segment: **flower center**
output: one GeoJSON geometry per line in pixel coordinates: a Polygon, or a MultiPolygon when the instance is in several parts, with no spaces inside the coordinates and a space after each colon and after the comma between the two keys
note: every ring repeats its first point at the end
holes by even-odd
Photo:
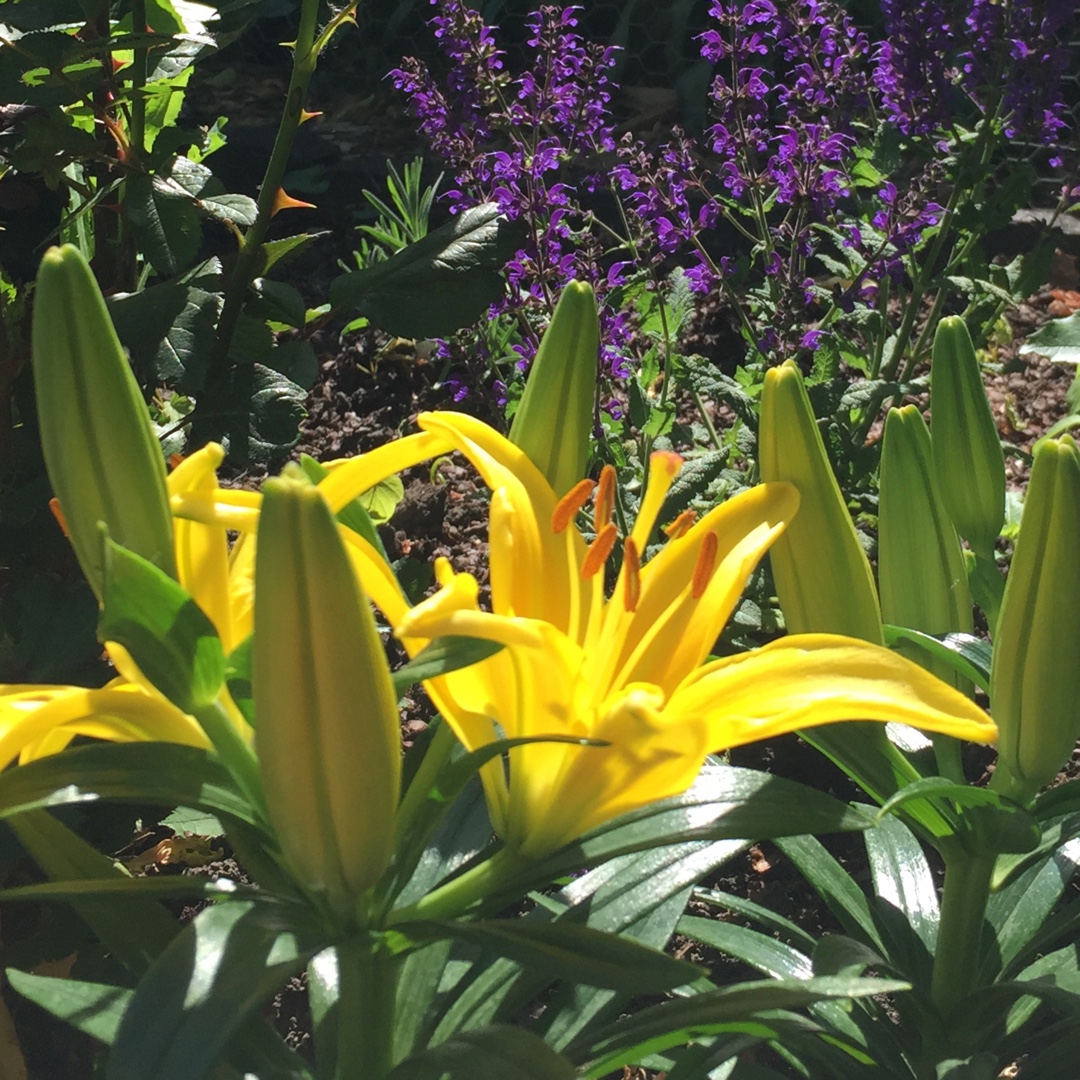
{"type": "MultiPolygon", "coordinates": [[[[595,492],[593,516],[595,537],[587,547],[580,569],[582,579],[587,580],[599,573],[608,561],[618,539],[618,529],[612,519],[614,514],[616,474],[612,465],[604,465],[598,481],[583,478],[560,499],[552,513],[551,528],[556,535],[565,531],[595,492]]],[[[646,494],[630,536],[623,541],[622,569],[617,589],[621,587],[624,609],[631,613],[636,612],[641,593],[642,554],[659,514],[663,501],[684,461],[678,454],[661,451],[651,456],[646,494]]],[[[716,535],[710,531],[703,538],[691,582],[691,595],[696,601],[703,595],[716,568],[718,543],[716,535]]],[[[679,541],[688,533],[696,518],[696,511],[686,509],[662,529],[668,541],[679,541]]]]}

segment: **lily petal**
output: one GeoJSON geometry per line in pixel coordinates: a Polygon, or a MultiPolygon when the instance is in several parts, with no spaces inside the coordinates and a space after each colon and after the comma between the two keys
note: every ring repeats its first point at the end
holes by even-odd
{"type": "Polygon", "coordinates": [[[988,716],[961,693],[897,653],[859,640],[835,635],[807,634],[783,638],[762,648],[704,665],[677,689],[666,709],[667,715],[688,721],[707,716],[712,750],[720,750],[804,728],[850,720],[870,720],[901,723],[971,741],[989,743],[997,738],[997,728],[988,716]]]}
{"type": "MultiPolygon", "coordinates": [[[[227,530],[222,526],[178,518],[174,522],[174,543],[179,581],[214,624],[226,653],[231,652],[239,642],[233,620],[233,607],[229,585],[230,569],[227,530]]],[[[212,494],[218,490],[216,471],[224,458],[224,448],[211,443],[184,460],[167,478],[169,496],[195,491],[212,494]]]]}
{"type": "Polygon", "coordinates": [[[611,599],[598,652],[605,659],[597,680],[614,686],[643,681],[659,685],[669,694],[707,656],[734,608],[755,566],[798,509],[798,493],[792,485],[781,483],[755,486],[712,510],[681,537],[670,542],[641,569],[641,594],[635,613],[627,612],[619,589],[611,599]],[[705,535],[716,536],[715,568],[702,595],[694,599],[692,585],[705,535]]]}
{"type": "Polygon", "coordinates": [[[201,747],[209,746],[208,740],[195,720],[180,711],[159,696],[147,694],[138,686],[113,683],[110,687],[97,690],[65,686],[9,686],[0,688],[0,768],[6,767],[27,748],[33,748],[55,730],[62,728],[74,735],[83,734],[126,741],[134,739],[171,741],[201,747]]]}

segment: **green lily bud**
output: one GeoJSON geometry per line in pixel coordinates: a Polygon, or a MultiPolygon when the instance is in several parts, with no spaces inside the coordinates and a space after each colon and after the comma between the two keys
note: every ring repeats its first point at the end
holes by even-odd
{"type": "Polygon", "coordinates": [[[77,248],[67,245],[47,251],[40,266],[35,295],[32,330],[33,368],[43,450],[49,478],[61,507],[70,539],[86,577],[99,598],[103,587],[103,554],[98,522],[105,521],[111,538],[176,577],[172,525],[166,488],[164,459],[140,391],[89,266],[77,248]]]}
{"type": "Polygon", "coordinates": [[[965,323],[960,317],[948,317],[939,322],[933,346],[931,376],[931,413],[934,468],[941,497],[960,536],[967,540],[976,554],[992,560],[993,547],[1005,519],[1005,476],[1003,450],[984,388],[975,350],[965,323]]]}
{"type": "Polygon", "coordinates": [[[545,475],[559,498],[583,478],[588,461],[589,443],[593,421],[599,341],[599,325],[595,296],[590,285],[572,280],[564,289],[531,367],[524,392],[511,427],[510,438],[545,475]]]}
{"type": "Polygon", "coordinates": [[[1080,604],[1080,560],[1077,556],[1077,538],[1080,534],[1080,451],[1071,436],[1037,443],[1019,534],[1005,589],[991,666],[991,705],[999,730],[999,758],[992,785],[1020,802],[1028,802],[1040,788],[1051,782],[1069,758],[1080,735],[1080,623],[1075,615],[1080,604]]]}
{"type": "Polygon", "coordinates": [[[785,480],[797,486],[801,502],[795,518],[769,551],[779,601],[790,633],[822,632],[844,634],[879,644],[883,642],[880,611],[872,571],[833,473],[799,369],[790,361],[767,372],[762,399],[759,438],[760,475],[763,481],[785,480]]]}
{"type": "MultiPolygon", "coordinates": [[[[936,488],[930,433],[919,410],[912,404],[899,409],[891,409],[886,419],[880,470],[879,539],[879,595],[884,621],[933,634],[973,630],[973,613],[963,553],[957,533],[936,488]]],[[[961,682],[947,665],[934,662],[915,646],[910,657],[955,686],[961,682]]]]}
{"type": "MultiPolygon", "coordinates": [[[[859,638],[880,645],[884,639],[874,577],[830,464],[799,369],[790,361],[766,373],[759,432],[759,465],[762,481],[787,480],[800,491],[799,512],[769,551],[780,604],[790,633],[831,632],[859,638]]],[[[857,722],[799,732],[801,737],[837,763],[876,800],[883,801],[918,776],[917,772],[889,740],[883,725],[857,722]]],[[[924,815],[920,822],[937,836],[948,828],[944,823],[924,815]]]]}
{"type": "Polygon", "coordinates": [[[298,884],[347,924],[355,918],[362,895],[378,881],[390,861],[401,774],[399,720],[391,679],[370,606],[352,566],[329,507],[296,465],[265,483],[256,555],[253,666],[257,753],[268,810],[286,863],[298,884]]]}

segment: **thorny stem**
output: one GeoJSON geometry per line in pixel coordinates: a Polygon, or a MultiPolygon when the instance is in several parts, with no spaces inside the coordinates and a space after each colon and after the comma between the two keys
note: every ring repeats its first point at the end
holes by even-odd
{"type": "MultiPolygon", "coordinates": [[[[214,400],[226,398],[230,379],[229,352],[251,281],[257,276],[263,254],[262,248],[286,170],[297,130],[302,122],[309,86],[317,64],[319,54],[339,27],[350,19],[358,1],[350,3],[333,17],[321,34],[317,35],[318,0],[302,0],[297,38],[293,45],[293,66],[285,104],[269,161],[260,187],[255,222],[245,234],[225,287],[223,306],[209,363],[204,395],[214,400]]],[[[247,419],[245,411],[234,419],[231,448],[240,460],[246,457],[247,437],[247,419]]],[[[204,441],[212,435],[204,419],[195,435],[196,441],[204,441]]]]}

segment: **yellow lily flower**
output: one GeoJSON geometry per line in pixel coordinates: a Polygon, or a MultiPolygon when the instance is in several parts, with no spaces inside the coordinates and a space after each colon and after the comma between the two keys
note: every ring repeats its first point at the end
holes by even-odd
{"type": "MultiPolygon", "coordinates": [[[[480,609],[476,578],[437,561],[437,594],[410,608],[381,555],[345,529],[361,581],[411,654],[439,635],[473,636],[503,643],[502,653],[427,683],[435,704],[469,751],[503,738],[569,736],[606,745],[540,741],[515,748],[481,774],[492,820],[509,851],[538,856],[624,812],[687,790],[708,753],[802,728],[856,718],[895,721],[986,743],[997,736],[992,720],[963,696],[915,665],[876,645],[833,635],[798,635],[750,653],[704,663],[756,563],[798,510],[798,492],[786,482],[758,485],[692,522],[683,514],[667,528],[668,540],[651,560],[643,557],[682,459],[672,453],[653,454],[645,497],[630,535],[622,539],[623,563],[610,598],[605,596],[603,570],[619,538],[613,520],[614,472],[605,469],[598,486],[583,480],[561,498],[522,451],[480,421],[456,413],[427,413],[417,420],[423,431],[357,458],[335,463],[319,489],[334,511],[391,473],[453,448],[467,456],[491,490],[490,529],[491,612],[480,609]],[[587,543],[574,521],[596,488],[593,540],[587,543]]],[[[257,497],[219,492],[214,501],[199,493],[174,500],[174,512],[251,531],[257,526],[257,497]]]]}
{"type": "MultiPolygon", "coordinates": [[[[210,742],[197,721],[171,704],[146,680],[125,649],[114,642],[106,642],[106,651],[120,675],[101,689],[91,690],[76,686],[0,685],[0,770],[18,758],[20,764],[60,751],[77,735],[117,741],[162,740],[209,748],[210,742]]],[[[213,622],[228,652],[251,632],[254,538],[246,538],[230,552],[226,531],[222,526],[174,519],[174,549],[179,582],[192,595],[213,622]]],[[[213,443],[187,458],[166,478],[170,498],[191,491],[217,492],[216,472],[225,452],[213,443]]],[[[230,700],[224,702],[233,722],[250,738],[250,727],[230,700]]]]}

